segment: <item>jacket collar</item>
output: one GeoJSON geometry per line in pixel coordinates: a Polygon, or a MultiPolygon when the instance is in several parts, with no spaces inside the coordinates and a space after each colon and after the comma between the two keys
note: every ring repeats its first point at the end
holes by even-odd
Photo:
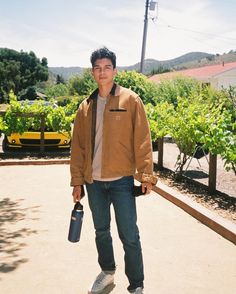
{"type": "MultiPolygon", "coordinates": [[[[98,87],[95,91],[94,90],[90,96],[89,95],[88,101],[96,99],[98,95],[99,91],[98,87]]],[[[117,87],[117,85],[118,84],[114,83],[112,88],[110,92],[110,95],[115,96],[116,89],[117,87]]]]}

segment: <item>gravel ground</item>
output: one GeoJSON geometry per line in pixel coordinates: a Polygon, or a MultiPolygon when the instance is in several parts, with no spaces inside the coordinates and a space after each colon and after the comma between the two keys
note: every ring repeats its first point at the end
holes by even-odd
{"type": "MultiPolygon", "coordinates": [[[[164,170],[162,171],[155,170],[158,176],[159,176],[163,183],[183,193],[202,205],[235,223],[236,223],[236,176],[232,171],[228,172],[224,170],[223,162],[219,156],[217,160],[217,192],[213,195],[209,194],[207,189],[208,185],[208,175],[209,167],[207,159],[209,159],[204,157],[199,160],[195,159],[192,160],[182,180],[176,180],[174,170],[175,172],[175,164],[178,153],[178,149],[176,144],[166,142],[164,145],[164,170]]],[[[157,158],[158,152],[154,152],[154,162],[157,162],[157,158]]]]}

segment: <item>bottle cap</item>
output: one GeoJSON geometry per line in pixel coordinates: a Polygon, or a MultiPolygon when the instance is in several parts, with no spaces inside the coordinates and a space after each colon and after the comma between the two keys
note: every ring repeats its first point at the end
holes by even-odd
{"type": "Polygon", "coordinates": [[[77,202],[74,207],[74,210],[83,210],[83,205],[79,202],[77,202]]]}

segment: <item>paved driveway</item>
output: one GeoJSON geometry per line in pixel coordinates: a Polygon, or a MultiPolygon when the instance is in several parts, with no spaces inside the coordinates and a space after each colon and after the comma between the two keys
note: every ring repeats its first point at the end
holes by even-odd
{"type": "MultiPolygon", "coordinates": [[[[99,271],[94,241],[94,232],[86,197],[83,202],[85,211],[81,240],[78,244],[73,244],[67,241],[67,237],[70,215],[72,207],[71,190],[69,186],[69,165],[52,165],[48,166],[8,166],[0,168],[0,289],[0,293],[17,294],[87,294],[87,288],[99,271]]],[[[153,192],[148,198],[141,197],[137,199],[138,216],[145,263],[145,294],[236,294],[236,246],[196,220],[174,205],[153,192]]],[[[112,222],[117,269],[115,281],[116,285],[111,294],[126,294],[127,280],[124,274],[123,252],[121,244],[118,238],[114,222],[112,222]]]]}

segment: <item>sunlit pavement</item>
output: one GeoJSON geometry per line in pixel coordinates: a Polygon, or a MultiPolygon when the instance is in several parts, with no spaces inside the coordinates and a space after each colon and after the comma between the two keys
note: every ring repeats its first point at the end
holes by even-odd
{"type": "MultiPolygon", "coordinates": [[[[86,197],[83,201],[85,213],[80,242],[73,244],[67,241],[68,230],[71,210],[73,206],[69,181],[69,165],[51,165],[49,166],[12,166],[0,167],[0,293],[17,294],[70,294],[74,293],[83,294],[87,293],[87,289],[99,271],[94,240],[94,231],[86,197]]],[[[235,266],[236,262],[236,248],[234,244],[228,241],[180,209],[157,194],[153,192],[150,196],[137,198],[138,217],[145,265],[145,294],[231,294],[235,294],[236,276],[235,266]]],[[[112,227],[117,269],[115,280],[115,286],[111,293],[116,294],[125,294],[128,283],[124,272],[123,251],[121,243],[118,238],[114,221],[112,227]]]]}

